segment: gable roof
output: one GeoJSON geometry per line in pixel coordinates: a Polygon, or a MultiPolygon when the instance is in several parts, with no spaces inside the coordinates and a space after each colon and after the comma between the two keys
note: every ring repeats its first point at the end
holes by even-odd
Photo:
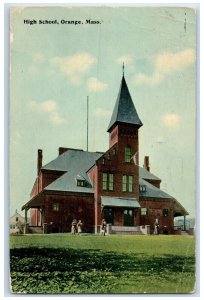
{"type": "Polygon", "coordinates": [[[169,199],[173,199],[175,198],[171,196],[165,192],[151,184],[145,180],[141,178],[139,180],[139,184],[141,185],[145,185],[146,187],[146,191],[144,192],[140,192],[140,197],[161,198],[169,199]]]}
{"type": "MultiPolygon", "coordinates": [[[[44,188],[44,190],[51,191],[77,192],[82,193],[94,193],[94,190],[88,176],[87,172],[103,154],[98,152],[89,152],[75,149],[71,149],[58,156],[57,158],[42,167],[43,170],[49,170],[62,171],[67,172],[61,176],[44,188]],[[77,178],[83,178],[86,182],[86,186],[77,186],[77,178]]],[[[159,198],[174,199],[174,198],[160,189],[154,186],[150,183],[144,179],[159,180],[159,178],[145,169],[139,166],[139,183],[142,185],[146,185],[146,192],[140,192],[140,196],[146,197],[159,198]]]]}
{"type": "Polygon", "coordinates": [[[139,177],[143,179],[155,180],[159,181],[157,180],[161,181],[162,180],[150,172],[148,171],[144,168],[139,166],[139,177]]]}
{"type": "Polygon", "coordinates": [[[120,122],[125,123],[136,125],[140,127],[143,125],[138,115],[127,86],[125,79],[123,75],[117,99],[108,128],[108,132],[110,131],[112,127],[116,122],[120,122]]]}
{"type": "Polygon", "coordinates": [[[93,189],[88,176],[87,171],[95,162],[100,156],[101,158],[102,153],[94,152],[90,152],[78,150],[68,150],[49,163],[45,165],[42,169],[47,170],[56,170],[65,171],[67,172],[44,188],[46,189],[44,190],[63,191],[81,192],[86,193],[93,193],[93,189]],[[82,187],[83,186],[77,186],[77,178],[82,177],[86,180],[86,186],[82,187]]]}

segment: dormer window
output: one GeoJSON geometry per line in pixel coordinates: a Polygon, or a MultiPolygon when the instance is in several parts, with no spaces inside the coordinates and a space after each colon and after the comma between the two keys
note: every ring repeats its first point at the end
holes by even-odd
{"type": "Polygon", "coordinates": [[[79,179],[77,179],[77,186],[84,187],[86,186],[86,184],[85,180],[79,179]]]}
{"type": "Polygon", "coordinates": [[[78,174],[75,179],[76,181],[76,185],[80,187],[85,187],[87,182],[86,181],[84,177],[82,175],[78,174]]]}
{"type": "Polygon", "coordinates": [[[139,188],[140,192],[146,192],[146,185],[140,185],[139,188]]]}

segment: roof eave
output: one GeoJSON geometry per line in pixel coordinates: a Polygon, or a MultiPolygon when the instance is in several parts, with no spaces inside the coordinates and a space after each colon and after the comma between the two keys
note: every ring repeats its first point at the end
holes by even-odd
{"type": "Polygon", "coordinates": [[[45,199],[44,198],[45,194],[43,190],[41,193],[40,191],[40,193],[36,195],[32,198],[24,205],[22,206],[21,210],[33,208],[38,208],[43,206],[41,205],[45,204],[41,202],[45,199]]]}
{"type": "Polygon", "coordinates": [[[117,126],[119,124],[124,124],[134,126],[138,129],[142,126],[143,126],[143,123],[142,122],[138,123],[133,123],[129,122],[131,123],[116,120],[113,124],[110,124],[107,130],[107,132],[110,132],[114,126],[117,126]]]}

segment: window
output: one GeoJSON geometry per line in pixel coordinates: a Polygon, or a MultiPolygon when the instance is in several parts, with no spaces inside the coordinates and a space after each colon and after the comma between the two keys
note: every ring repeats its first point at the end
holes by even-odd
{"type": "Polygon", "coordinates": [[[18,222],[18,217],[16,217],[16,222],[18,222]]]}
{"type": "Polygon", "coordinates": [[[54,203],[52,207],[53,207],[53,211],[59,211],[59,203],[54,203]]]}
{"type": "Polygon", "coordinates": [[[125,147],[125,162],[128,163],[131,161],[132,154],[131,147],[129,146],[127,147],[125,147]]]}
{"type": "Polygon", "coordinates": [[[123,192],[127,191],[127,176],[125,175],[123,175],[122,180],[122,190],[123,192]]]}
{"type": "Polygon", "coordinates": [[[164,208],[163,211],[163,216],[165,217],[169,215],[169,211],[168,208],[164,208]]]}
{"type": "Polygon", "coordinates": [[[134,218],[133,209],[125,209],[124,212],[124,226],[133,226],[134,224],[134,218]]]}
{"type": "Polygon", "coordinates": [[[128,176],[128,190],[129,192],[133,192],[133,176],[128,176]]]}
{"type": "Polygon", "coordinates": [[[141,214],[142,216],[146,216],[147,214],[147,208],[141,208],[141,214]]]}
{"type": "Polygon", "coordinates": [[[85,180],[81,180],[77,179],[77,186],[85,187],[83,186],[85,186],[85,180]]]}
{"type": "Polygon", "coordinates": [[[103,190],[112,191],[114,190],[114,174],[110,173],[103,173],[102,176],[102,188],[103,190]]]}
{"type": "Polygon", "coordinates": [[[108,176],[107,177],[108,174],[107,173],[103,173],[102,176],[102,188],[103,190],[107,190],[107,186],[108,184],[107,180],[108,176]]]}
{"type": "Polygon", "coordinates": [[[12,229],[12,225],[10,225],[10,229],[12,229]]]}
{"type": "Polygon", "coordinates": [[[146,192],[146,185],[140,185],[139,188],[140,192],[146,192]]]}
{"type": "Polygon", "coordinates": [[[110,173],[109,175],[108,173],[109,177],[108,175],[109,183],[109,188],[107,188],[111,191],[113,191],[113,187],[114,181],[113,183],[114,177],[113,179],[114,175],[110,173]]]}
{"type": "Polygon", "coordinates": [[[122,180],[122,191],[125,192],[133,192],[133,176],[131,175],[123,175],[122,180]]]}

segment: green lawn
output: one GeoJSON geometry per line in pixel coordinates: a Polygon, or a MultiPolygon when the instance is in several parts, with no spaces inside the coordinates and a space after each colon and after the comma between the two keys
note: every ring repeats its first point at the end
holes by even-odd
{"type": "Polygon", "coordinates": [[[14,293],[25,293],[38,294],[36,293],[65,294],[89,294],[96,293],[101,294],[146,293],[193,293],[195,284],[195,241],[194,237],[188,236],[172,236],[168,235],[152,236],[99,236],[91,235],[73,236],[69,234],[51,234],[47,235],[39,235],[11,236],[10,245],[11,286],[14,293]]]}

